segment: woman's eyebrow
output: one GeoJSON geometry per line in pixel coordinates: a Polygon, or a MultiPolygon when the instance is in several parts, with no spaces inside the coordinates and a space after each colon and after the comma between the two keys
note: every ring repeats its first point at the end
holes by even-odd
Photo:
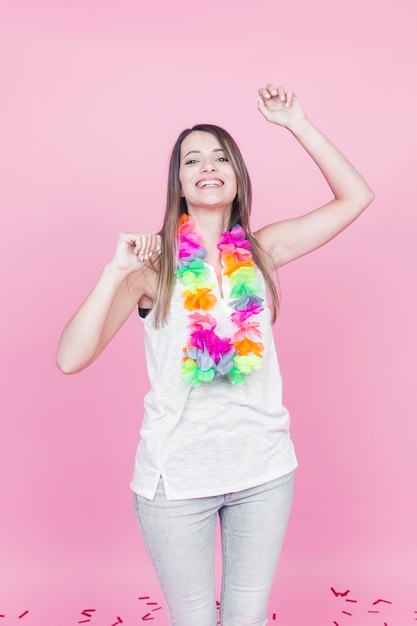
{"type": "MultiPolygon", "coordinates": [[[[185,154],[183,158],[185,158],[191,154],[197,153],[195,154],[199,154],[202,152],[199,150],[191,150],[185,154]]],[[[217,149],[213,149],[212,152],[223,152],[225,151],[221,148],[215,148],[217,149]]]]}

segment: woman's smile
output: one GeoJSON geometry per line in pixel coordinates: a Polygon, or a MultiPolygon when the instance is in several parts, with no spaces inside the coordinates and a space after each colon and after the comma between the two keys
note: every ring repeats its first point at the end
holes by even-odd
{"type": "Polygon", "coordinates": [[[220,187],[224,185],[224,183],[221,179],[217,178],[203,178],[196,183],[196,186],[200,189],[216,187],[220,187]]]}

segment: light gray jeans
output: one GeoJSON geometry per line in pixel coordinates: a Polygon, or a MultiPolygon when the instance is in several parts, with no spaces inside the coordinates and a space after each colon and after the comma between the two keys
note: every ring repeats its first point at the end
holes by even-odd
{"type": "Polygon", "coordinates": [[[220,618],[222,626],[264,626],[267,622],[267,608],[271,588],[274,578],[292,504],[294,484],[294,471],[282,477],[250,489],[219,496],[180,500],[167,500],[161,478],[154,500],[149,500],[134,493],[136,513],[143,537],[157,573],[170,615],[171,626],[217,626],[214,567],[214,551],[217,513],[220,517],[223,563],[222,589],[220,603],[220,618]]]}

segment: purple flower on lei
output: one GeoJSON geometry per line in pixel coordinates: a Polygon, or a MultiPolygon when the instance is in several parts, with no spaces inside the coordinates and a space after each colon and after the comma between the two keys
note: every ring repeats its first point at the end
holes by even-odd
{"type": "Polygon", "coordinates": [[[250,242],[246,239],[246,235],[245,231],[241,226],[237,225],[230,231],[223,233],[218,243],[218,247],[221,251],[223,245],[227,245],[232,244],[237,247],[245,249],[249,249],[251,245],[250,242]]]}
{"type": "Polygon", "coordinates": [[[206,348],[212,358],[217,364],[222,356],[233,350],[230,338],[219,338],[212,329],[207,330],[201,330],[193,332],[190,337],[191,345],[202,351],[206,348]]]}

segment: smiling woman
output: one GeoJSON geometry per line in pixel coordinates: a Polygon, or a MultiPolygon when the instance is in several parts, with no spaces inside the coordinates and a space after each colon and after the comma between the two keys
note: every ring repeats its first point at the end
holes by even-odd
{"type": "Polygon", "coordinates": [[[323,245],[356,219],[374,197],[367,183],[338,150],[310,123],[294,93],[270,84],[259,90],[258,108],[264,118],[275,125],[287,128],[317,163],[334,197],[324,206],[296,219],[273,223],[253,233],[250,226],[251,182],[238,146],[225,130],[206,123],[181,132],[171,154],[164,225],[158,234],[122,233],[114,254],[89,296],[63,330],[56,361],[63,372],[74,373],[93,362],[138,305],[144,322],[147,365],[151,387],[144,400],[145,410],[132,485],[138,521],[162,586],[173,624],[184,626],[215,626],[217,622],[214,573],[214,544],[217,515],[221,526],[224,571],[221,602],[222,626],[265,625],[267,605],[291,509],[296,458],[289,432],[289,413],[282,403],[282,383],[272,332],[278,305],[273,273],[277,268],[323,245]]]}

